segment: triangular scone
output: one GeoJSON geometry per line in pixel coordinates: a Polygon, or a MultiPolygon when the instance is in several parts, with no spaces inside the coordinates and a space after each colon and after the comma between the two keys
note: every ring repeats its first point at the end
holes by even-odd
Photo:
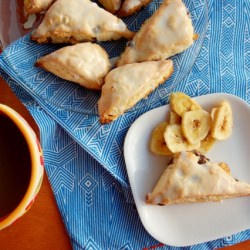
{"type": "Polygon", "coordinates": [[[152,1],[153,0],[125,0],[122,5],[118,12],[117,11],[117,16],[122,17],[130,16],[138,11],[143,7],[144,7],[152,1]]]}
{"type": "Polygon", "coordinates": [[[122,3],[122,0],[98,0],[106,10],[112,13],[113,13],[117,12],[120,8],[122,3]]]}
{"type": "Polygon", "coordinates": [[[52,53],[41,58],[36,62],[36,66],[43,68],[48,71],[62,78],[79,84],[89,89],[99,90],[104,82],[104,78],[108,72],[111,68],[111,64],[107,53],[100,45],[94,43],[86,42],[64,47],[52,53]]]}
{"type": "Polygon", "coordinates": [[[164,0],[164,1],[152,16],[144,23],[131,42],[129,42],[124,51],[117,62],[117,66],[119,66],[130,63],[151,60],[159,60],[167,58],[183,51],[193,44],[194,38],[194,30],[191,19],[182,0],[164,0]]]}
{"type": "Polygon", "coordinates": [[[29,15],[42,12],[47,10],[50,6],[55,0],[24,0],[24,10],[25,14],[29,15]]]}
{"type": "Polygon", "coordinates": [[[230,170],[225,163],[218,163],[212,162],[203,155],[197,152],[183,152],[175,154],[167,167],[161,176],[153,190],[152,193],[148,193],[146,197],[146,202],[152,204],[165,205],[169,204],[188,203],[213,201],[215,202],[223,200],[223,199],[250,195],[250,184],[236,179],[231,176],[230,170]]]}
{"type": "Polygon", "coordinates": [[[173,62],[170,60],[162,60],[158,61],[151,61],[139,63],[130,64],[126,65],[116,68],[109,72],[105,78],[105,82],[102,88],[101,96],[98,102],[98,109],[101,123],[108,123],[116,119],[126,111],[135,105],[139,101],[147,96],[156,88],[168,78],[170,77],[173,71],[173,62]]]}
{"type": "Polygon", "coordinates": [[[50,42],[55,43],[74,43],[86,41],[92,41],[96,40],[101,41],[117,40],[123,37],[129,39],[133,37],[134,33],[128,29],[124,22],[109,12],[100,7],[95,3],[88,0],[58,0],[48,9],[42,22],[32,35],[31,39],[36,41],[39,43],[46,43],[50,42]]]}

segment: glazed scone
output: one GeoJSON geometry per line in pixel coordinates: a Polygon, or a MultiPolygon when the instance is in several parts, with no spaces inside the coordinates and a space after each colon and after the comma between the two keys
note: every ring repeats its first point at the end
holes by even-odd
{"type": "Polygon", "coordinates": [[[152,60],[159,60],[168,58],[183,51],[193,44],[194,38],[194,30],[191,19],[182,0],[164,0],[164,1],[151,17],[144,23],[131,42],[129,42],[124,51],[117,62],[117,66],[119,66],[130,63],[152,60]]]}
{"type": "Polygon", "coordinates": [[[149,4],[152,0],[124,0],[121,7],[117,13],[117,16],[122,17],[130,16],[131,15],[137,12],[143,7],[144,7],[149,4]]]}
{"type": "Polygon", "coordinates": [[[122,3],[122,0],[98,0],[106,10],[112,13],[113,13],[117,12],[120,8],[122,3]]]}
{"type": "Polygon", "coordinates": [[[40,13],[47,10],[55,0],[24,0],[24,11],[26,15],[37,14],[35,13],[40,13]]]}
{"type": "Polygon", "coordinates": [[[236,179],[231,176],[229,167],[224,163],[213,162],[201,154],[196,151],[190,152],[183,151],[183,152],[175,154],[155,186],[152,192],[146,195],[146,203],[158,205],[162,205],[188,203],[209,202],[207,201],[219,202],[224,199],[243,196],[250,196],[250,184],[236,179]]]}
{"type": "Polygon", "coordinates": [[[95,3],[88,0],[57,0],[49,9],[46,13],[42,22],[31,36],[31,39],[39,43],[46,43],[50,42],[55,43],[75,43],[87,41],[102,41],[117,40],[123,37],[129,39],[133,37],[134,33],[128,29],[124,22],[109,12],[100,7],[95,3]]]}
{"type": "Polygon", "coordinates": [[[104,78],[111,68],[111,64],[107,53],[100,45],[89,42],[81,43],[64,47],[52,53],[40,58],[36,63],[36,66],[40,67],[66,80],[74,82],[79,84],[89,89],[100,90],[102,85],[104,81],[104,78]]]}
{"type": "Polygon", "coordinates": [[[100,118],[100,123],[107,123],[112,122],[132,107],[139,101],[143,98],[147,97],[151,92],[167,79],[170,77],[173,71],[173,62],[170,60],[161,60],[159,61],[151,61],[139,63],[130,64],[119,67],[114,69],[109,72],[105,78],[105,82],[102,88],[101,96],[98,102],[98,110],[100,118]]]}

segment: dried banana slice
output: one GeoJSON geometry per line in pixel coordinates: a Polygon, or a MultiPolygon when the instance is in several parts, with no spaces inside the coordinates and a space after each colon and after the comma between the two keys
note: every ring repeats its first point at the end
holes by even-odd
{"type": "Polygon", "coordinates": [[[214,145],[216,141],[217,140],[212,137],[210,131],[207,136],[202,140],[201,140],[200,144],[200,148],[197,150],[203,154],[207,153],[214,145]]]}
{"type": "Polygon", "coordinates": [[[170,111],[169,118],[169,124],[181,124],[181,118],[176,112],[172,111],[170,111]]]}
{"type": "Polygon", "coordinates": [[[199,142],[195,144],[190,144],[185,137],[182,132],[182,130],[181,125],[177,124],[171,124],[173,125],[168,125],[164,133],[164,138],[167,145],[171,152],[175,153],[183,151],[187,151],[197,149],[200,147],[200,142],[199,142]]]}
{"type": "Polygon", "coordinates": [[[166,122],[161,122],[155,127],[152,133],[149,147],[150,147],[151,152],[158,155],[164,155],[168,156],[172,155],[172,153],[168,148],[164,139],[164,137],[163,135],[165,130],[168,125],[168,123],[166,122]]]}
{"type": "Polygon", "coordinates": [[[185,94],[181,92],[175,92],[170,94],[170,106],[172,110],[176,112],[179,116],[182,116],[185,112],[193,110],[197,110],[202,109],[200,105],[195,101],[185,94]]]}
{"type": "Polygon", "coordinates": [[[182,117],[182,124],[181,122],[182,130],[184,135],[187,139],[189,143],[194,144],[198,143],[202,140],[207,136],[210,129],[211,123],[211,118],[210,113],[204,110],[200,109],[201,110],[195,110],[189,111],[184,113],[182,117]]]}
{"type": "Polygon", "coordinates": [[[210,113],[211,115],[212,120],[214,120],[215,114],[217,112],[218,108],[213,108],[210,113]]]}
{"type": "Polygon", "coordinates": [[[228,138],[229,138],[232,133],[233,123],[233,119],[232,110],[230,105],[229,102],[225,101],[223,101],[220,105],[215,112],[213,116],[214,116],[211,132],[212,137],[218,140],[224,140],[228,138]]]}

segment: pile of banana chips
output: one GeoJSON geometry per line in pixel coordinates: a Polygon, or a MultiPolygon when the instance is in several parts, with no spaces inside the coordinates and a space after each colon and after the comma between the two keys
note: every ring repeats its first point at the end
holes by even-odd
{"type": "Polygon", "coordinates": [[[224,100],[217,104],[209,111],[204,110],[195,100],[181,92],[173,92],[170,96],[170,109],[168,119],[158,124],[153,130],[150,141],[150,149],[154,154],[170,156],[178,152],[196,150],[204,154],[210,150],[217,140],[224,140],[230,137],[232,133],[233,121],[233,116],[230,103],[226,100],[224,100]]]}

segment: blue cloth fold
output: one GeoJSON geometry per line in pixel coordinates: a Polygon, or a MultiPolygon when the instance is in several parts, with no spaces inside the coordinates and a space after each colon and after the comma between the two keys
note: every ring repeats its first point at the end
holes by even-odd
{"type": "MultiPolygon", "coordinates": [[[[29,40],[29,35],[18,40],[9,46],[0,57],[0,73],[7,81],[13,90],[26,106],[36,120],[41,130],[41,141],[45,158],[45,166],[55,197],[74,249],[142,249],[157,246],[161,249],[180,249],[176,247],[165,246],[156,241],[146,232],[141,223],[135,207],[130,189],[123,156],[123,142],[127,131],[134,120],[149,109],[165,104],[168,100],[167,93],[172,87],[161,88],[155,92],[136,109],[127,113],[110,125],[100,125],[98,115],[80,113],[68,110],[82,107],[96,113],[95,105],[90,110],[83,101],[89,98],[88,94],[80,89],[39,69],[31,67],[37,58],[58,48],[56,45],[37,45],[29,40]],[[64,87],[63,97],[57,94],[61,92],[64,87]],[[148,101],[150,105],[143,105],[148,101]],[[30,54],[27,58],[27,50],[30,54]],[[60,102],[61,106],[56,105],[60,102]]],[[[250,103],[249,85],[250,73],[250,40],[249,36],[250,24],[250,2],[241,0],[237,1],[208,1],[208,27],[201,51],[189,73],[184,79],[181,75],[174,75],[169,82],[175,87],[174,91],[182,91],[191,96],[203,95],[208,93],[221,92],[235,94],[250,103]],[[178,79],[182,79],[179,84],[175,85],[178,79]]],[[[250,229],[238,234],[182,249],[212,249],[233,244],[250,239],[250,229]]],[[[146,17],[139,14],[136,19],[141,20],[135,23],[133,18],[126,21],[136,30],[146,17]]],[[[101,45],[110,50],[112,56],[119,54],[120,48],[109,47],[109,43],[101,45]]],[[[176,68],[180,61],[187,64],[186,57],[176,58],[176,68]]],[[[147,9],[151,10],[156,5],[150,5],[147,9]]],[[[94,100],[99,96],[90,96],[94,100]]]]}

